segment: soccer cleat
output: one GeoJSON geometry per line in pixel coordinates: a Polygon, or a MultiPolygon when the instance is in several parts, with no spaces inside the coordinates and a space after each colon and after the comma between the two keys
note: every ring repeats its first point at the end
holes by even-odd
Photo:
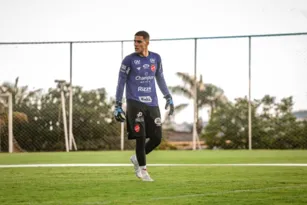
{"type": "Polygon", "coordinates": [[[142,177],[142,181],[154,181],[150,176],[146,169],[142,169],[141,171],[142,177]]]}
{"type": "Polygon", "coordinates": [[[138,178],[142,178],[142,175],[141,170],[138,163],[136,156],[137,155],[134,155],[130,157],[130,160],[131,162],[134,166],[135,174],[138,178]]]}

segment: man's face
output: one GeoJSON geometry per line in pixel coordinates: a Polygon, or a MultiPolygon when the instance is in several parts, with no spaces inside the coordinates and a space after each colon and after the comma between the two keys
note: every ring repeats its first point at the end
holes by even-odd
{"type": "Polygon", "coordinates": [[[134,41],[135,52],[140,54],[146,49],[147,49],[149,42],[144,39],[143,36],[135,36],[134,41]]]}

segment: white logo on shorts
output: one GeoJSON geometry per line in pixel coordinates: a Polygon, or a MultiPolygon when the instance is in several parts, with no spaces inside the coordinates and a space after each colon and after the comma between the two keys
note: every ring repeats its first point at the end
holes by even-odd
{"type": "Polygon", "coordinates": [[[142,111],[141,113],[140,111],[137,115],[137,119],[136,117],[135,122],[144,122],[144,119],[142,111]]]}
{"type": "Polygon", "coordinates": [[[161,126],[162,122],[161,123],[161,118],[155,118],[155,120],[154,121],[157,126],[161,126]]]}

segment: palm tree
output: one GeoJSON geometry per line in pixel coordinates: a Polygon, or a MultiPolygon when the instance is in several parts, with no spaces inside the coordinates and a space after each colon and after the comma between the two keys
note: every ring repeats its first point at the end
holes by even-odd
{"type": "MultiPolygon", "coordinates": [[[[224,91],[220,88],[212,84],[208,84],[204,83],[203,84],[202,75],[200,75],[200,79],[196,82],[197,95],[197,116],[198,134],[202,129],[202,125],[199,124],[200,120],[199,116],[199,112],[202,108],[209,107],[210,111],[209,115],[211,116],[213,112],[214,114],[215,109],[226,102],[227,102],[227,99],[224,94],[224,91]]],[[[177,72],[176,75],[183,81],[183,85],[171,86],[169,88],[172,93],[185,96],[189,99],[193,99],[195,95],[195,90],[194,92],[195,85],[194,76],[189,75],[188,73],[177,72]]],[[[179,104],[180,110],[181,110],[188,106],[188,104],[179,104]]]]}
{"type": "Polygon", "coordinates": [[[23,103],[31,103],[32,99],[42,90],[40,89],[39,89],[32,91],[28,91],[28,86],[24,86],[18,87],[19,77],[17,77],[14,84],[6,82],[5,82],[1,85],[2,89],[1,88],[0,92],[7,92],[12,94],[12,98],[13,110],[15,110],[22,106],[23,103]],[[3,89],[4,88],[6,89],[3,89]]]}
{"type": "MultiPolygon", "coordinates": [[[[5,82],[1,85],[0,86],[0,93],[11,93],[12,95],[13,116],[13,121],[15,125],[17,124],[21,124],[28,123],[28,115],[21,111],[23,106],[26,104],[31,104],[33,100],[37,93],[41,91],[41,89],[36,90],[28,92],[28,86],[26,86],[18,87],[19,77],[17,77],[14,84],[6,82],[5,82]]],[[[5,101],[0,101],[0,113],[2,113],[0,117],[0,121],[3,126],[7,126],[7,114],[4,113],[4,108],[7,106],[5,101]]],[[[14,136],[13,135],[14,144],[15,146],[19,146],[14,136]]]]}

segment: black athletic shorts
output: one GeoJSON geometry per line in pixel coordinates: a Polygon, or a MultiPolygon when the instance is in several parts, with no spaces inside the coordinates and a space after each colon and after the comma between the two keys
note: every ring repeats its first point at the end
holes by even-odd
{"type": "Polygon", "coordinates": [[[144,137],[149,138],[156,137],[161,139],[162,135],[162,126],[161,119],[160,110],[158,106],[149,106],[143,103],[133,100],[127,100],[127,114],[126,112],[127,120],[127,125],[128,139],[135,139],[140,137],[144,137]]]}

